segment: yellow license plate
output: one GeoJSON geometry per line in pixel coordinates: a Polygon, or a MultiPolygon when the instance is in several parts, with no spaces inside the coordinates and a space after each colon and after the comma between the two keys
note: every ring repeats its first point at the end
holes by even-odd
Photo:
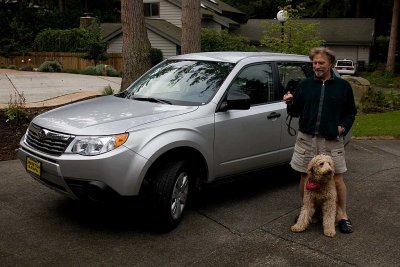
{"type": "Polygon", "coordinates": [[[41,163],[32,159],[28,157],[27,156],[26,163],[26,167],[27,171],[28,171],[40,177],[41,175],[41,163]]]}

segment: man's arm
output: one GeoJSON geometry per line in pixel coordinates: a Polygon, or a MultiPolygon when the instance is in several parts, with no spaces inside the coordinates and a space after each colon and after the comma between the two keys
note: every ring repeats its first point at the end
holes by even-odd
{"type": "Polygon", "coordinates": [[[355,102],[353,92],[350,84],[346,81],[347,87],[346,97],[346,101],[344,104],[344,108],[340,124],[340,127],[343,128],[342,133],[345,136],[352,126],[354,122],[357,111],[355,104],[355,102]]]}

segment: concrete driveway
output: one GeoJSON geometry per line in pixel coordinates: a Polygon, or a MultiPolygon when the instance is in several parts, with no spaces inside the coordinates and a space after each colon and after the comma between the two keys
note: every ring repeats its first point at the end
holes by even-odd
{"type": "Polygon", "coordinates": [[[349,193],[348,210],[354,225],[355,232],[347,235],[339,232],[335,238],[324,237],[321,224],[314,224],[306,232],[299,234],[291,233],[289,229],[300,208],[297,186],[298,178],[290,172],[281,170],[250,175],[243,180],[211,187],[200,195],[186,213],[182,224],[175,230],[166,234],[157,234],[148,227],[144,217],[146,213],[137,206],[137,202],[126,201],[100,206],[90,206],[66,198],[41,185],[28,176],[18,161],[0,162],[0,261],[3,266],[27,265],[34,266],[253,266],[398,266],[400,258],[400,193],[400,140],[353,140],[346,148],[349,171],[345,177],[349,193]]]}
{"type": "Polygon", "coordinates": [[[121,77],[115,77],[97,76],[61,73],[29,72],[4,69],[0,69],[0,108],[5,108],[10,100],[10,94],[14,97],[14,93],[23,94],[26,99],[26,107],[30,107],[53,106],[75,101],[87,97],[95,95],[101,95],[104,88],[109,85],[116,91],[120,90],[121,81],[121,77]]]}

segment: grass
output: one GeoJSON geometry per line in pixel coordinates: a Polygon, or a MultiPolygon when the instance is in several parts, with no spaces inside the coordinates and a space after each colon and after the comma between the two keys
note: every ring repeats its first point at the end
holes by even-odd
{"type": "Polygon", "coordinates": [[[352,135],[355,137],[389,137],[400,138],[400,111],[389,112],[372,114],[361,114],[357,115],[353,126],[352,135]]]}

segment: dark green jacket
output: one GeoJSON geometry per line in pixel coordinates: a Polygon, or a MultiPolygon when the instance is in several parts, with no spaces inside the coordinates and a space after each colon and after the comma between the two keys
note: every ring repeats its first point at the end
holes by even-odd
{"type": "Polygon", "coordinates": [[[338,137],[338,125],[345,128],[345,135],[351,127],[354,121],[357,112],[352,89],[349,83],[345,80],[332,74],[332,78],[324,82],[313,77],[305,79],[299,83],[294,94],[293,102],[287,105],[288,114],[294,117],[300,117],[299,122],[299,130],[304,133],[311,134],[318,134],[328,139],[334,139],[338,137]]]}

